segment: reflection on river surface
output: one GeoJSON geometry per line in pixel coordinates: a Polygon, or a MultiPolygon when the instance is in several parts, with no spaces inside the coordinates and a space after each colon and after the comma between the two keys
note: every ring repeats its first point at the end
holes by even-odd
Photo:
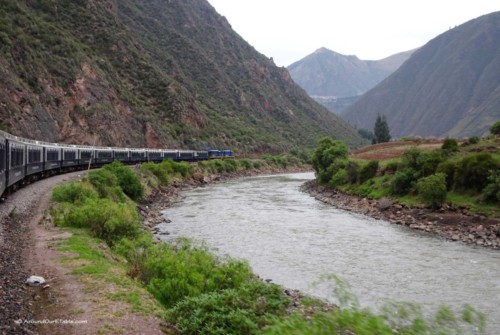
{"type": "Polygon", "coordinates": [[[446,241],[382,221],[336,209],[320,202],[298,190],[300,185],[314,177],[312,173],[301,173],[247,178],[187,191],[185,201],[166,210],[164,215],[173,221],[161,228],[170,232],[169,239],[183,236],[205,242],[219,253],[248,260],[255,272],[264,278],[271,278],[273,282],[327,299],[331,298],[331,291],[323,287],[312,287],[323,274],[334,274],[349,282],[364,308],[380,306],[388,299],[415,302],[433,310],[442,303],[459,309],[466,303],[488,315],[488,334],[496,334],[500,327],[500,255],[498,251],[471,247],[459,243],[446,241]]]}

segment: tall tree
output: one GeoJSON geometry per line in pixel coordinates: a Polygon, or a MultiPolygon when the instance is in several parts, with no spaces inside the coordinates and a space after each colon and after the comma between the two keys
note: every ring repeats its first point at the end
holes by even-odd
{"type": "Polygon", "coordinates": [[[386,117],[387,116],[378,114],[377,117],[374,128],[374,133],[375,137],[374,139],[374,143],[380,143],[389,142],[391,138],[390,131],[387,122],[386,117]]]}

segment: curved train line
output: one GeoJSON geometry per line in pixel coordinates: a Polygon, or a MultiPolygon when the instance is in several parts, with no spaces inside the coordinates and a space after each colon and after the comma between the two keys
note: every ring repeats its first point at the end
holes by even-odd
{"type": "Polygon", "coordinates": [[[176,161],[197,161],[215,158],[235,158],[232,150],[211,150],[205,151],[135,148],[107,147],[61,144],[27,139],[13,135],[0,130],[0,198],[21,186],[52,175],[89,168],[99,167],[117,160],[126,164],[134,164],[144,162],[159,162],[170,159],[176,161]]]}

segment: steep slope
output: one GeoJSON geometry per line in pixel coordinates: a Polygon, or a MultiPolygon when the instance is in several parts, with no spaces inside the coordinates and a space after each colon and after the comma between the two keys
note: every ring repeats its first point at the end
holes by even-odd
{"type": "Polygon", "coordinates": [[[76,1],[6,0],[0,3],[0,107],[1,127],[16,134],[44,140],[72,143],[204,149],[212,147],[229,146],[239,151],[278,152],[294,146],[313,146],[318,137],[326,135],[347,140],[352,146],[360,143],[355,130],[308,97],[306,93],[293,82],[285,68],[277,68],[273,62],[258,52],[233,31],[226,19],[218,14],[206,0],[153,0],[145,2],[138,0],[80,0],[76,1]]]}
{"type": "Polygon", "coordinates": [[[467,22],[438,36],[417,51],[394,73],[342,113],[346,120],[359,128],[373,129],[377,114],[385,114],[393,137],[410,136],[463,137],[474,135],[486,135],[491,124],[500,119],[500,12],[495,12],[467,22]]]}

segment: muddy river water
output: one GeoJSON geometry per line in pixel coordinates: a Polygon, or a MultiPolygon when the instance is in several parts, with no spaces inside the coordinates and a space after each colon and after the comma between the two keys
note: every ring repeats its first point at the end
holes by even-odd
{"type": "Polygon", "coordinates": [[[255,177],[235,180],[189,191],[185,195],[184,201],[166,210],[163,214],[172,221],[160,228],[170,233],[165,239],[188,237],[206,244],[220,254],[247,260],[258,275],[289,288],[300,290],[318,297],[335,301],[331,287],[324,285],[315,285],[323,276],[332,274],[348,282],[363,307],[369,307],[375,310],[389,300],[414,302],[422,305],[425,310],[434,310],[441,305],[447,305],[458,311],[467,303],[487,315],[488,334],[500,334],[500,251],[478,248],[444,240],[383,221],[340,210],[318,201],[299,190],[300,185],[315,177],[312,173],[293,174],[255,177]]]}

